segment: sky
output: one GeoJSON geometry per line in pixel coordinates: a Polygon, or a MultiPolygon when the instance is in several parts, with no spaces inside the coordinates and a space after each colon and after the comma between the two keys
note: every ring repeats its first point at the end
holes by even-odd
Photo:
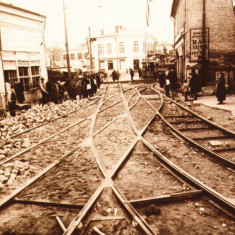
{"type": "MultiPolygon", "coordinates": [[[[106,34],[113,32],[116,25],[121,25],[129,29],[135,29],[146,30],[151,34],[156,37],[158,41],[163,42],[173,43],[173,23],[170,18],[170,15],[172,0],[153,0],[149,3],[150,13],[150,22],[149,27],[147,27],[146,20],[146,0],[64,0],[66,9],[66,17],[68,32],[68,36],[70,48],[74,48],[81,43],[85,43],[85,38],[88,37],[88,27],[90,27],[92,38],[100,34],[102,28],[106,34]]],[[[3,1],[25,9],[33,11],[46,16],[46,33],[45,31],[46,45],[50,47],[54,45],[63,46],[65,41],[64,30],[63,5],[63,0],[1,0],[3,1]]]]}

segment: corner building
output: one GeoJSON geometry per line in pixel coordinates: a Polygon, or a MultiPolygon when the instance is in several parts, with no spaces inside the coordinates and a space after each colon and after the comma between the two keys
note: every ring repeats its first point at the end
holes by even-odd
{"type": "Polygon", "coordinates": [[[0,2],[0,9],[1,12],[0,17],[0,91],[2,107],[5,103],[5,83],[8,82],[13,86],[17,83],[21,83],[23,87],[25,102],[31,102],[41,98],[38,86],[40,75],[47,79],[47,75],[45,55],[45,40],[44,36],[46,20],[46,17],[37,13],[33,12],[8,4],[0,2]]]}
{"type": "Polygon", "coordinates": [[[234,1],[230,0],[173,0],[171,12],[171,16],[174,22],[174,47],[176,55],[176,69],[180,83],[189,76],[188,75],[194,67],[199,75],[202,87],[209,86],[214,86],[220,72],[225,72],[226,82],[231,92],[235,92],[235,9],[234,1]]]}

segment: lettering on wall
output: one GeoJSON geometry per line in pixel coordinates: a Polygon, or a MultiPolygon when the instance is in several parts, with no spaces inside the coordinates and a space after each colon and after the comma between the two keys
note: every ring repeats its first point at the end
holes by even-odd
{"type": "MultiPolygon", "coordinates": [[[[201,60],[202,58],[203,39],[202,34],[202,29],[191,29],[190,32],[190,58],[191,62],[197,62],[201,60]]],[[[205,29],[205,59],[208,60],[209,56],[209,29],[205,29]]]]}

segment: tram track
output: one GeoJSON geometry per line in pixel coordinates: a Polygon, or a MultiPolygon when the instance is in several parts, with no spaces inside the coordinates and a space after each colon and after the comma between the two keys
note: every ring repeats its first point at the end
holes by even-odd
{"type": "Polygon", "coordinates": [[[186,139],[196,146],[202,149],[208,153],[218,161],[221,162],[228,167],[234,170],[235,168],[235,160],[233,155],[234,151],[235,141],[235,133],[212,122],[195,113],[192,111],[173,101],[166,100],[162,112],[162,116],[172,129],[179,134],[182,138],[186,139]]]}
{"type": "MultiPolygon", "coordinates": [[[[13,220],[17,220],[22,232],[35,231],[40,228],[40,234],[132,234],[175,234],[179,231],[188,232],[191,227],[197,231],[207,231],[209,220],[211,225],[210,232],[214,229],[219,232],[224,231],[231,235],[234,222],[227,215],[222,213],[215,205],[215,201],[222,207],[229,209],[220,201],[216,201],[217,191],[214,198],[201,184],[193,182],[188,173],[182,169],[183,164],[179,166],[172,161],[172,156],[167,153],[167,148],[163,149],[159,135],[166,136],[166,142],[171,147],[171,138],[176,147],[176,156],[180,151],[179,146],[183,139],[175,136],[161,117],[160,110],[163,104],[163,100],[160,94],[144,84],[133,88],[130,84],[115,84],[106,89],[97,107],[86,125],[86,132],[89,136],[85,135],[71,152],[65,155],[52,166],[26,188],[21,189],[6,202],[0,204],[4,209],[2,213],[4,220],[4,225],[8,225],[8,231],[14,231],[14,227],[10,223],[6,216],[12,215],[8,207],[20,214],[27,211],[25,216],[13,216],[13,220]],[[34,209],[31,214],[27,208],[34,209]],[[225,224],[221,230],[220,223],[225,224]],[[38,222],[33,226],[36,217],[38,222]],[[201,228],[202,223],[206,229],[201,228]],[[50,224],[44,222],[49,220],[50,224]],[[173,226],[170,221],[174,221],[173,226]],[[194,224],[197,219],[198,223],[194,224]]],[[[189,146],[186,151],[191,151],[193,147],[189,146]]],[[[222,196],[225,202],[228,203],[227,199],[222,196]]],[[[74,140],[77,137],[72,133],[74,140]]],[[[230,216],[234,213],[231,209],[230,216]]]]}

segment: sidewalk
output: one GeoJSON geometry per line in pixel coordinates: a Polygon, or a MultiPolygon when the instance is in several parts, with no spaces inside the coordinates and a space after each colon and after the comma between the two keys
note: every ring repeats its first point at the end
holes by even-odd
{"type": "Polygon", "coordinates": [[[225,99],[224,104],[218,104],[217,98],[214,96],[199,96],[198,99],[193,101],[193,103],[197,104],[197,103],[216,108],[220,109],[225,110],[231,111],[232,115],[235,116],[235,95],[227,95],[226,97],[226,101],[225,99]]]}

